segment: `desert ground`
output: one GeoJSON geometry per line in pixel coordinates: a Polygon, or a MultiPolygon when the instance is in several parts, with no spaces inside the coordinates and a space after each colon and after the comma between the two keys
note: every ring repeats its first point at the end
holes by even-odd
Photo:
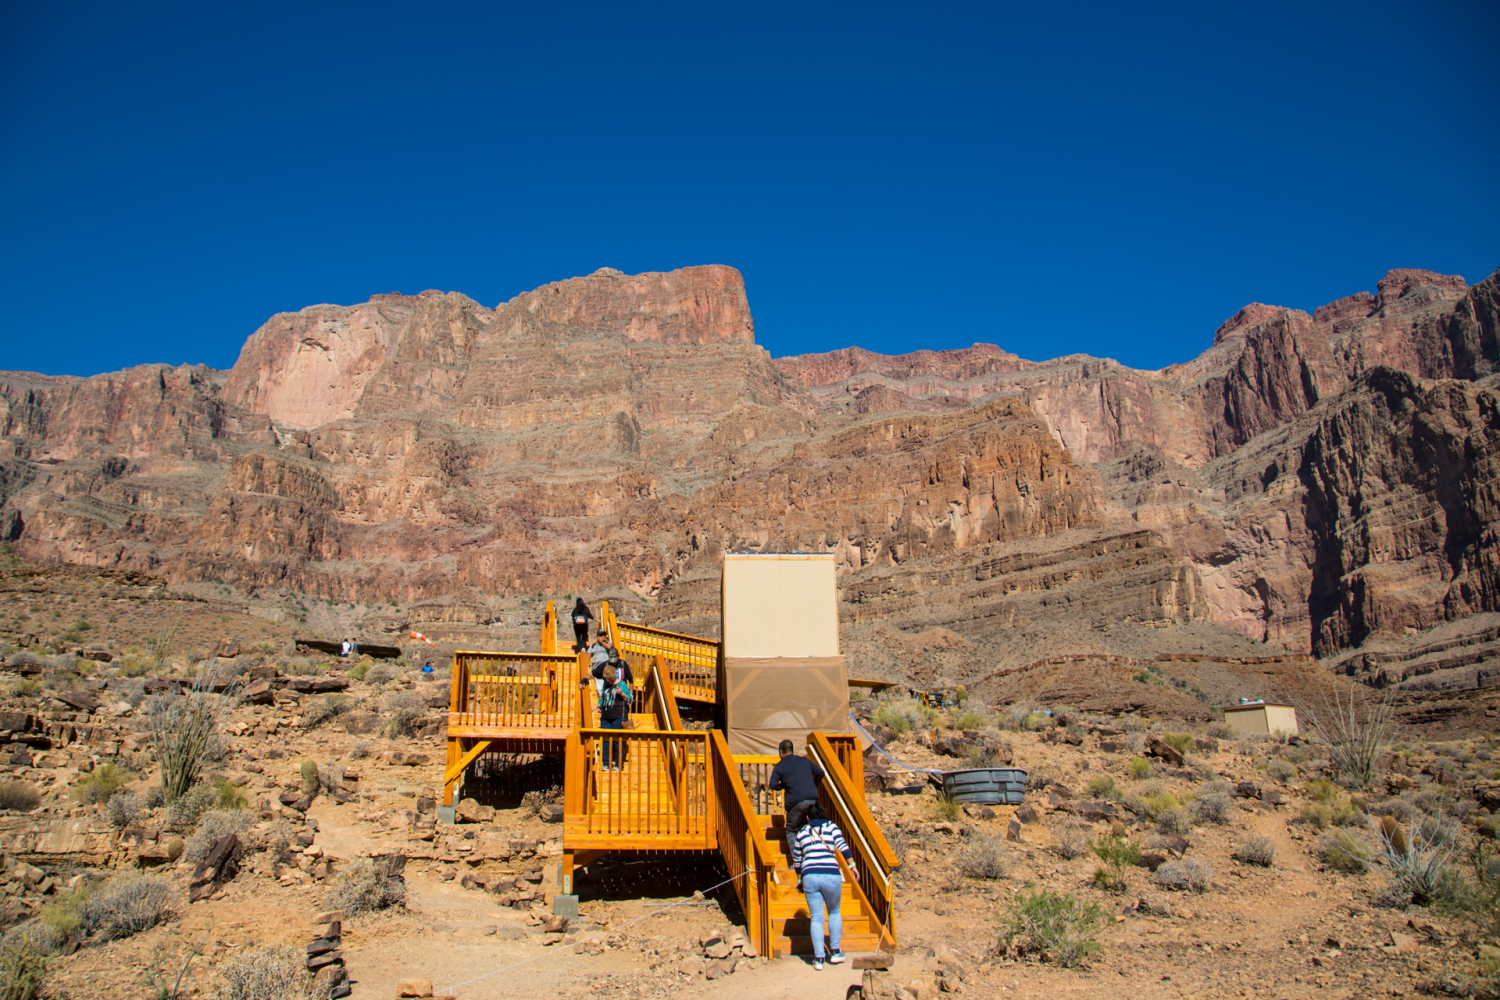
{"type": "Polygon", "coordinates": [[[1431,711],[1433,702],[1398,702],[1368,787],[1353,786],[1321,739],[1241,739],[1159,668],[1092,664],[1100,702],[1081,705],[1061,663],[1046,685],[1001,677],[948,710],[926,709],[899,690],[854,704],[890,755],[869,754],[869,804],[903,866],[898,871],[898,950],[867,969],[753,955],[719,858],[608,857],[580,875],[581,916],[561,927],[549,908],[561,846],[555,763],[523,758],[468,786],[467,823],[439,824],[447,668],[423,675],[419,649],[396,661],[346,660],[297,650],[294,639],[312,630],[337,637],[341,610],[327,606],[293,618],[98,570],[32,568],[11,560],[0,583],[11,633],[0,678],[0,724],[7,732],[0,847],[4,852],[5,975],[36,974],[40,996],[58,998],[248,997],[283,966],[318,996],[396,997],[403,983],[462,998],[693,996],[799,998],[935,996],[1323,997],[1492,996],[1497,973],[1495,888],[1500,872],[1488,850],[1500,828],[1500,693],[1467,697],[1460,712],[1431,711]],[[194,788],[164,803],[156,718],[207,672],[220,681],[210,757],[194,788]],[[923,771],[999,764],[1028,771],[1026,804],[984,808],[945,801],[923,771]],[[1002,934],[1008,920],[1044,892],[1072,898],[1082,919],[1073,943],[1002,934]],[[1419,900],[1388,859],[1393,836],[1409,855],[1435,860],[1449,887],[1419,900]],[[233,858],[212,854],[233,833],[233,858]]]}

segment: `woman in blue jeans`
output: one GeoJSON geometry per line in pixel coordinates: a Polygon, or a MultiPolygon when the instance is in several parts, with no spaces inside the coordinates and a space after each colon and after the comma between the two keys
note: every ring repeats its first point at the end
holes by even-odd
{"type": "Polygon", "coordinates": [[[839,827],[828,819],[821,805],[815,804],[807,811],[807,821],[789,838],[792,866],[799,875],[811,918],[811,933],[814,951],[814,969],[822,970],[825,959],[834,964],[843,963],[841,905],[843,878],[836,855],[842,854],[848,862],[852,878],[859,878],[851,851],[839,827]],[[825,951],[825,913],[827,936],[831,954],[825,951]]]}

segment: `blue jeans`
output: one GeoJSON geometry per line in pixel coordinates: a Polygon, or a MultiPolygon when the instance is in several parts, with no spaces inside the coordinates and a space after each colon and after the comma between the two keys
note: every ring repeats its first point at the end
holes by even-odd
{"type": "MultiPolygon", "coordinates": [[[[601,762],[604,766],[622,766],[624,761],[624,740],[606,738],[602,741],[601,762]]],[[[622,718],[617,720],[600,720],[599,727],[605,729],[612,729],[623,730],[626,719],[622,718]]]]}
{"type": "Polygon", "coordinates": [[[811,918],[811,933],[815,958],[822,961],[826,956],[824,938],[825,908],[829,944],[834,952],[841,951],[842,918],[840,912],[843,880],[841,875],[815,873],[803,877],[802,881],[804,894],[807,901],[811,918]]]}

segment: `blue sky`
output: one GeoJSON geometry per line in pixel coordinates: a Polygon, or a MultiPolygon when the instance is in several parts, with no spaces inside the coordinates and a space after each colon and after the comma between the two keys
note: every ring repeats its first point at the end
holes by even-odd
{"type": "Polygon", "coordinates": [[[1199,354],[1223,319],[1251,300],[1308,308],[1374,285],[1389,267],[1421,267],[1480,280],[1500,265],[1499,5],[1494,3],[1020,4],[292,4],[116,3],[15,0],[0,6],[0,293],[0,369],[87,374],[148,362],[232,364],[245,338],[270,315],[320,302],[353,303],[383,291],[459,290],[491,306],[529,288],[608,265],[631,273],[721,262],[745,273],[759,341],[778,356],[857,345],[887,353],[992,342],[1032,359],[1085,352],[1152,369],[1199,354]]]}

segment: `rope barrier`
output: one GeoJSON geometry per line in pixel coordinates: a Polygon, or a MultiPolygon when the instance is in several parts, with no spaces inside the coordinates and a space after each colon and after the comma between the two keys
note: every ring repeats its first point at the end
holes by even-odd
{"type": "MultiPolygon", "coordinates": [[[[707,889],[695,892],[693,895],[669,904],[619,925],[606,928],[581,937],[565,947],[574,948],[596,936],[621,930],[641,921],[660,914],[673,907],[693,902],[751,873],[751,868],[746,870],[707,889]]],[[[444,988],[441,993],[450,994],[457,989],[545,958],[561,954],[563,950],[552,950],[471,979],[444,988]]]]}

